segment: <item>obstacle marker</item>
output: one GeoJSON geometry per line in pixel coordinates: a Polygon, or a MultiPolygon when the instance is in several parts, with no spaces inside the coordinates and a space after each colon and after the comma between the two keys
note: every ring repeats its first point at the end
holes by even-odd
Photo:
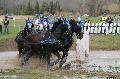
{"type": "Polygon", "coordinates": [[[120,23],[117,23],[117,33],[120,34],[120,23]]]}
{"type": "Polygon", "coordinates": [[[84,61],[85,61],[86,56],[89,56],[89,33],[88,26],[84,27],[84,32],[83,37],[80,41],[80,39],[76,39],[76,46],[77,44],[76,49],[76,56],[77,60],[84,61]]]}

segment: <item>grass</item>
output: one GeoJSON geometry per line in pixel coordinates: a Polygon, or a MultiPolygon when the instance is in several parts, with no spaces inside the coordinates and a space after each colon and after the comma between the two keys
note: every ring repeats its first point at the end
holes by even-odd
{"type": "MultiPolygon", "coordinates": [[[[0,40],[9,39],[10,38],[14,38],[19,31],[23,28],[24,24],[24,20],[16,20],[15,24],[16,26],[14,28],[14,21],[12,20],[10,20],[10,34],[8,35],[3,35],[5,34],[0,35],[0,40]]],[[[3,31],[4,33],[4,29],[3,27],[3,31]]]]}
{"type": "Polygon", "coordinates": [[[120,35],[90,35],[90,49],[95,50],[120,50],[120,35]]]}
{"type": "MultiPolygon", "coordinates": [[[[15,28],[14,25],[14,21],[12,20],[10,20],[10,34],[8,35],[0,35],[0,40],[3,39],[4,40],[5,39],[14,38],[19,31],[24,27],[25,23],[24,19],[16,19],[15,24],[15,28]]],[[[100,18],[98,17],[90,17],[91,22],[97,23],[95,22],[100,22],[100,18]]]]}
{"type": "Polygon", "coordinates": [[[8,79],[13,76],[13,75],[17,77],[16,79],[64,79],[64,76],[71,77],[75,74],[74,72],[67,70],[58,70],[52,71],[40,69],[33,69],[35,70],[31,69],[32,70],[28,69],[21,69],[23,70],[19,69],[21,70],[17,69],[19,70],[13,69],[9,70],[11,69],[7,70],[6,70],[3,76],[7,76],[6,75],[8,76],[9,74],[9,78],[4,78],[7,79],[8,79]]]}
{"type": "MultiPolygon", "coordinates": [[[[90,35],[90,49],[93,50],[120,50],[120,35],[90,35]]],[[[16,19],[15,25],[16,25],[14,28],[14,21],[12,20],[10,20],[10,33],[11,34],[7,35],[2,34],[4,35],[0,35],[0,45],[8,45],[9,47],[9,43],[11,47],[12,46],[12,42],[11,44],[10,41],[15,39],[15,37],[20,30],[23,29],[24,25],[24,23],[25,23],[23,19],[16,19]]],[[[91,21],[95,23],[98,22],[100,22],[100,17],[90,17],[91,21]]],[[[74,49],[76,44],[73,44],[72,49],[74,49]]],[[[0,46],[0,51],[2,49],[0,46]]],[[[13,48],[17,48],[15,47],[13,46],[13,48]]]]}
{"type": "MultiPolygon", "coordinates": [[[[113,77],[112,73],[97,72],[87,72],[79,70],[74,71],[72,70],[61,70],[63,69],[55,70],[50,70],[36,69],[7,69],[5,70],[0,75],[0,79],[75,79],[73,78],[77,79],[75,78],[79,79],[83,79],[83,78],[87,79],[91,77],[93,77],[106,78],[106,76],[110,76],[111,74],[113,77]]],[[[118,78],[119,78],[120,75],[114,75],[118,78]]]]}
{"type": "Polygon", "coordinates": [[[90,17],[90,21],[93,23],[100,23],[101,22],[100,19],[102,18],[98,17],[90,17]]]}

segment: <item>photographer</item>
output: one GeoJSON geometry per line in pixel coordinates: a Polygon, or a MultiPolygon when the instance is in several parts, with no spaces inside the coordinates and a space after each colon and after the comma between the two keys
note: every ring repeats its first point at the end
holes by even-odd
{"type": "Polygon", "coordinates": [[[9,34],[9,20],[7,16],[5,16],[4,25],[4,34],[9,34]]]}

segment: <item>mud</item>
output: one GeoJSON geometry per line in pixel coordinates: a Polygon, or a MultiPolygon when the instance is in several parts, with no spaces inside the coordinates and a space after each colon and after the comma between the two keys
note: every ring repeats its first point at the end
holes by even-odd
{"type": "MultiPolygon", "coordinates": [[[[79,70],[82,66],[83,71],[84,69],[88,72],[92,72],[96,74],[96,72],[104,72],[104,74],[107,74],[107,76],[91,76],[85,75],[79,76],[83,79],[106,79],[106,77],[108,77],[108,73],[116,73],[113,75],[119,75],[120,73],[120,51],[90,51],[89,57],[86,58],[85,62],[80,65],[80,63],[76,63],[78,64],[72,62],[76,60],[76,54],[75,56],[76,52],[74,51],[69,51],[69,55],[66,62],[69,63],[71,62],[71,68],[70,69],[74,71],[75,70],[79,70]],[[80,66],[80,67],[78,66],[79,64],[80,66]]],[[[11,51],[7,52],[0,52],[0,70],[9,69],[42,69],[40,68],[45,69],[47,69],[47,63],[43,60],[39,60],[39,58],[31,58],[28,63],[24,66],[20,65],[20,60],[18,56],[18,52],[16,51],[11,51]]],[[[79,79],[79,77],[75,76],[72,77],[64,76],[64,79],[79,79]]]]}
{"type": "MultiPolygon", "coordinates": [[[[91,65],[93,67],[107,67],[105,68],[110,67],[120,67],[120,51],[90,51],[89,57],[87,57],[85,63],[82,65],[88,68],[89,70],[89,66],[91,69],[91,65]]],[[[3,68],[7,69],[12,68],[17,68],[21,67],[20,64],[20,60],[18,56],[18,52],[16,51],[11,51],[7,52],[0,52],[0,69],[5,69],[3,68]]],[[[31,58],[28,63],[26,67],[29,66],[29,67],[31,66],[36,67],[39,66],[37,67],[41,66],[39,65],[44,66],[46,65],[46,62],[43,60],[39,60],[39,58],[31,58]],[[44,62],[44,65],[43,64],[44,62]]],[[[67,57],[67,61],[65,62],[69,62],[77,60],[76,59],[76,52],[74,51],[69,51],[69,56],[67,57]]]]}
{"type": "Polygon", "coordinates": [[[0,40],[0,51],[17,51],[17,45],[14,40],[15,39],[12,38],[8,39],[0,40]]]}

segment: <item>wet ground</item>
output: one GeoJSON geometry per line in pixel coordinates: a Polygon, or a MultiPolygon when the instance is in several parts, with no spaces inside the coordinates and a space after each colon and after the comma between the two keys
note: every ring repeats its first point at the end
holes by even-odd
{"type": "Polygon", "coordinates": [[[46,68],[46,64],[43,60],[39,60],[39,58],[30,58],[29,63],[24,66],[23,67],[20,63],[20,60],[18,54],[18,52],[16,51],[11,51],[7,52],[0,52],[0,69],[13,69],[17,68],[15,69],[26,68],[36,68],[40,66],[41,67],[46,68]]]}
{"type": "MultiPolygon", "coordinates": [[[[85,69],[88,72],[99,72],[110,73],[114,73],[118,75],[120,74],[120,51],[90,51],[89,57],[85,59],[87,60],[83,63],[81,64],[83,65],[79,64],[74,63],[70,65],[74,65],[71,68],[71,70],[77,70],[81,68],[85,69]],[[79,65],[81,66],[78,66],[79,65]]],[[[40,68],[38,67],[46,68],[46,63],[43,64],[43,61],[41,61],[38,59],[32,58],[30,59],[28,64],[24,66],[24,67],[20,65],[20,62],[18,56],[18,52],[14,51],[10,52],[0,52],[0,69],[7,69],[28,68],[28,69],[31,68],[40,68]]],[[[71,51],[70,50],[69,55],[66,62],[68,62],[68,63],[72,61],[76,60],[76,54],[75,56],[76,52],[75,51],[71,51]]],[[[102,77],[95,76],[93,77],[86,78],[86,76],[85,75],[81,76],[84,77],[81,79],[106,79],[106,76],[102,77]]],[[[70,78],[66,76],[64,76],[65,78],[63,79],[80,79],[76,77],[73,78],[70,78]]]]}
{"type": "MultiPolygon", "coordinates": [[[[120,51],[90,51],[89,57],[87,58],[86,59],[85,63],[82,65],[86,66],[90,66],[94,65],[92,66],[108,67],[108,66],[113,67],[120,67],[120,51]]],[[[4,67],[3,68],[5,67],[6,64],[8,69],[9,69],[9,65],[13,65],[13,68],[18,65],[19,67],[20,62],[18,56],[18,52],[16,51],[11,51],[7,52],[0,52],[0,65],[1,63],[0,68],[4,67]]],[[[68,62],[76,60],[76,55],[75,51],[69,51],[69,55],[67,59],[67,63],[68,62]]],[[[40,60],[38,59],[30,59],[29,62],[29,64],[33,64],[31,62],[31,60],[40,60]]],[[[36,61],[36,63],[38,62],[42,62],[40,61],[36,61]]],[[[12,66],[11,67],[12,69],[12,66]]]]}
{"type": "Polygon", "coordinates": [[[119,72],[120,74],[120,51],[92,51],[91,50],[90,55],[86,60],[86,63],[83,65],[87,67],[88,71],[97,71],[112,72],[119,72]]]}

